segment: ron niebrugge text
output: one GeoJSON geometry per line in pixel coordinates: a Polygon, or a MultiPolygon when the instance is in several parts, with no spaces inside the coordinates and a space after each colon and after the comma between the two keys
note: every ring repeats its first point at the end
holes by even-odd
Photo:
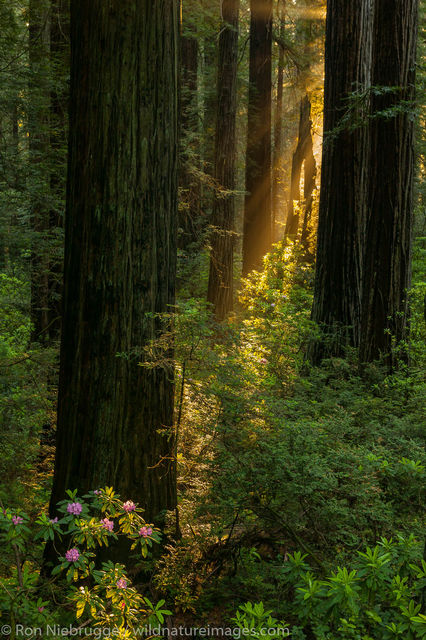
{"type": "MultiPolygon", "coordinates": [[[[182,626],[174,627],[153,627],[149,625],[132,630],[134,635],[142,637],[189,637],[200,638],[217,637],[234,638],[238,640],[243,637],[263,637],[267,638],[290,637],[290,630],[286,627],[263,628],[259,629],[223,627],[186,627],[182,626]]],[[[30,627],[20,624],[15,624],[14,631],[15,637],[31,638],[36,637],[78,637],[93,636],[97,638],[119,636],[123,630],[116,627],[96,627],[82,626],[78,627],[54,625],[46,625],[46,627],[30,627]]],[[[5,624],[1,629],[2,636],[9,636],[13,633],[11,626],[5,624]]]]}

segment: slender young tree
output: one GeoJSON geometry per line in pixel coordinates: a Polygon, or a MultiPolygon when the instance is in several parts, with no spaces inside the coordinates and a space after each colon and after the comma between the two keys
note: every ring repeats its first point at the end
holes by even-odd
{"type": "Polygon", "coordinates": [[[210,267],[207,298],[214,306],[215,314],[218,320],[223,320],[233,307],[233,259],[235,232],[234,227],[235,203],[236,161],[236,123],[238,44],[238,32],[239,0],[222,0],[222,25],[219,40],[219,57],[217,87],[217,107],[214,175],[217,185],[217,190],[213,207],[211,239],[210,267]]]}
{"type": "Polygon", "coordinates": [[[300,211],[294,207],[294,202],[300,202],[300,184],[303,168],[304,182],[304,200],[306,200],[304,221],[306,224],[312,208],[312,194],[315,186],[316,166],[315,159],[313,153],[312,129],[311,112],[311,103],[308,95],[304,95],[300,103],[299,129],[297,145],[292,158],[290,193],[287,217],[285,231],[285,236],[294,239],[298,236],[300,211]]]}
{"type": "MultiPolygon", "coordinates": [[[[200,43],[202,51],[202,70],[200,86],[200,114],[202,121],[202,168],[206,185],[202,190],[202,210],[210,209],[213,201],[213,193],[212,184],[208,185],[209,179],[213,177],[214,173],[215,133],[216,128],[217,96],[216,86],[218,62],[218,42],[217,35],[221,22],[219,13],[220,1],[212,3],[211,0],[194,0],[202,16],[203,28],[203,36],[200,43]]],[[[205,219],[203,225],[205,230],[205,219]]]]}
{"type": "Polygon", "coordinates": [[[175,464],[173,454],[173,371],[165,364],[144,367],[144,347],[161,333],[163,325],[156,315],[170,310],[174,300],[176,249],[177,188],[177,77],[178,9],[176,0],[90,0],[71,0],[71,70],[69,148],[65,240],[64,307],[61,345],[56,457],[51,504],[52,515],[66,488],[76,488],[81,492],[107,484],[145,508],[147,519],[156,519],[162,510],[176,507],[175,464]]]}
{"type": "Polygon", "coordinates": [[[308,241],[316,176],[316,163],[313,151],[313,139],[311,113],[311,88],[314,80],[315,74],[312,68],[312,49],[315,36],[311,19],[302,18],[297,25],[295,31],[296,40],[303,46],[303,55],[296,64],[296,71],[301,92],[301,96],[299,108],[299,120],[298,137],[295,149],[292,156],[289,197],[286,220],[285,237],[295,240],[299,237],[300,218],[302,215],[302,231],[300,240],[304,247],[306,257],[308,257],[308,241]],[[300,185],[302,174],[304,179],[303,200],[302,204],[300,185]]]}
{"type": "Polygon", "coordinates": [[[246,162],[246,188],[247,194],[245,199],[243,241],[243,275],[261,266],[263,256],[267,253],[271,245],[272,227],[271,192],[272,188],[271,129],[271,62],[272,40],[272,0],[250,0],[250,51],[249,74],[248,120],[246,162]]]}
{"type": "Polygon", "coordinates": [[[47,177],[48,171],[46,161],[49,149],[49,40],[50,6],[48,0],[29,0],[29,60],[30,61],[28,119],[30,162],[28,185],[31,203],[31,222],[32,238],[31,261],[31,319],[32,325],[31,340],[46,343],[49,337],[49,270],[48,247],[49,213],[49,182],[47,177]]]}
{"type": "MultiPolygon", "coordinates": [[[[283,103],[284,63],[284,47],[279,44],[276,98],[274,124],[273,147],[273,164],[272,187],[272,241],[276,241],[277,231],[276,226],[281,206],[281,197],[283,177],[282,163],[283,131],[282,133],[283,103]]],[[[283,44],[285,37],[285,10],[286,0],[278,0],[277,14],[279,39],[283,44]]]]}
{"type": "Polygon", "coordinates": [[[413,206],[414,150],[414,120],[412,111],[415,94],[415,74],[418,9],[418,0],[375,0],[372,78],[373,90],[371,104],[371,149],[369,161],[370,186],[366,243],[360,359],[365,362],[375,360],[382,354],[387,354],[390,366],[394,363],[397,355],[391,353],[393,340],[398,344],[406,337],[408,317],[407,292],[410,285],[413,206]]]}
{"type": "Polygon", "coordinates": [[[69,0],[51,0],[50,29],[50,82],[51,86],[50,95],[50,188],[49,237],[48,303],[49,323],[49,337],[59,338],[61,313],[63,253],[63,235],[66,179],[66,158],[68,127],[68,107],[69,89],[67,79],[69,75],[69,0]]]}
{"type": "Polygon", "coordinates": [[[357,2],[342,2],[338,0],[329,0],[327,7],[325,59],[324,118],[324,136],[317,248],[316,276],[312,317],[330,337],[312,344],[311,357],[316,362],[323,356],[326,342],[328,354],[340,354],[345,344],[359,345],[361,308],[363,251],[367,197],[368,127],[362,125],[353,130],[353,118],[362,119],[366,103],[347,99],[355,92],[361,91],[368,86],[371,55],[371,10],[372,0],[361,0],[357,2]],[[352,117],[346,118],[349,110],[352,117]]]}
{"type": "Polygon", "coordinates": [[[314,256],[309,245],[309,239],[311,231],[311,224],[314,196],[314,192],[316,187],[317,167],[313,149],[312,122],[310,124],[310,133],[308,139],[304,164],[304,202],[303,221],[301,235],[301,244],[304,249],[305,259],[314,262],[314,256]]]}
{"type": "Polygon", "coordinates": [[[199,46],[194,22],[196,14],[194,4],[191,0],[183,0],[181,4],[180,47],[180,149],[181,158],[179,173],[179,185],[182,197],[179,212],[179,246],[183,249],[198,241],[201,212],[201,185],[194,169],[200,171],[199,126],[198,101],[197,97],[198,85],[198,66],[199,46]]]}

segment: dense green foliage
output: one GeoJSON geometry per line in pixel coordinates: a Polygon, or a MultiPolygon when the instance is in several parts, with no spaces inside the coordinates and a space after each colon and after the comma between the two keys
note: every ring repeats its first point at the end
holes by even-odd
{"type": "Polygon", "coordinates": [[[360,371],[354,353],[349,352],[346,358],[330,358],[319,368],[311,368],[305,360],[306,347],[314,332],[308,313],[313,271],[290,248],[279,245],[266,259],[263,274],[253,273],[241,293],[241,310],[226,327],[212,325],[207,311],[194,300],[182,306],[176,318],[180,368],[178,396],[183,404],[182,433],[180,437],[181,521],[184,538],[165,563],[160,583],[167,585],[180,607],[191,607],[198,599],[205,608],[218,601],[225,607],[242,599],[262,600],[282,614],[282,595],[277,595],[275,578],[277,559],[297,549],[309,554],[317,569],[323,573],[356,557],[357,551],[397,532],[422,542],[425,475],[424,438],[425,387],[423,378],[425,329],[422,304],[424,286],[413,287],[411,365],[390,376],[380,362],[360,371]],[[194,540],[193,519],[197,518],[197,536],[194,540]],[[208,563],[202,576],[198,575],[203,562],[208,563]],[[209,584],[210,571],[218,580],[209,584]]]}
{"type": "MultiPolygon", "coordinates": [[[[100,568],[95,566],[96,552],[101,547],[107,547],[112,540],[117,541],[119,536],[128,540],[135,568],[147,556],[151,546],[160,541],[160,532],[152,526],[147,525],[141,515],[141,510],[131,501],[122,502],[111,488],[91,492],[82,499],[69,490],[67,498],[58,504],[60,518],[50,519],[43,511],[35,521],[30,523],[27,514],[21,511],[4,510],[0,517],[0,533],[4,550],[13,557],[10,569],[10,576],[4,580],[0,594],[0,612],[12,626],[16,622],[27,628],[71,624],[85,615],[90,617],[85,622],[101,629],[108,626],[119,630],[115,635],[125,637],[127,632],[134,633],[135,627],[164,622],[164,615],[172,612],[162,608],[164,599],[153,605],[147,597],[142,597],[129,583],[125,567],[110,560],[101,563],[100,568]],[[57,558],[56,565],[51,572],[52,578],[42,589],[38,583],[33,545],[38,544],[41,550],[44,542],[56,540],[67,541],[67,551],[57,558]],[[63,572],[68,586],[58,590],[57,579],[63,572]],[[73,583],[80,583],[85,579],[87,585],[79,587],[73,583]],[[91,585],[87,584],[87,579],[91,579],[91,585]]],[[[16,637],[13,630],[11,637],[16,637]]]]}

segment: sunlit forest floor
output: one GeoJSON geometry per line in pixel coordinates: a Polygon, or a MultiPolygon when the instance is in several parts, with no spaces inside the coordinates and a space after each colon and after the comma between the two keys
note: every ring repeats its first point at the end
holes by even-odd
{"type": "MultiPolygon", "coordinates": [[[[423,552],[425,467],[424,438],[426,396],[424,383],[426,330],[423,301],[425,292],[420,275],[425,249],[424,240],[416,241],[411,309],[410,361],[391,373],[380,362],[360,370],[354,353],[348,352],[345,358],[328,358],[316,369],[306,363],[306,347],[316,330],[310,320],[313,270],[292,248],[279,243],[267,258],[263,273],[253,273],[242,285],[236,310],[227,323],[216,325],[204,300],[207,269],[198,255],[196,263],[182,254],[177,306],[173,313],[175,360],[176,413],[179,519],[170,513],[165,555],[150,566],[150,592],[164,598],[179,620],[227,622],[243,602],[262,603],[280,619],[293,623],[293,637],[306,638],[306,619],[313,616],[297,593],[315,593],[315,581],[362,558],[359,553],[379,543],[392,554],[400,571],[404,562],[419,562],[423,552]],[[192,278],[194,268],[201,276],[192,278]]],[[[58,361],[58,348],[29,348],[28,282],[19,272],[13,277],[0,274],[0,373],[1,437],[0,446],[1,500],[3,508],[27,511],[33,519],[47,510],[53,467],[56,381],[58,361]]],[[[332,637],[360,637],[338,629],[346,608],[341,602],[332,637]]],[[[152,361],[158,364],[171,343],[151,344],[152,361]]],[[[6,554],[1,557],[1,575],[8,575],[11,560],[6,554]]],[[[34,553],[41,559],[41,545],[34,553]]]]}

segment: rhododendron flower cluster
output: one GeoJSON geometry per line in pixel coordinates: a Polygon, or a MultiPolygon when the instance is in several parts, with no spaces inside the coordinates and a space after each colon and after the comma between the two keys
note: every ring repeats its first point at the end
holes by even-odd
{"type": "Polygon", "coordinates": [[[105,518],[101,520],[101,521],[103,528],[107,529],[109,531],[113,531],[114,526],[114,522],[113,521],[108,519],[109,518],[105,518]]]}
{"type": "Polygon", "coordinates": [[[118,588],[123,589],[125,589],[127,586],[127,582],[124,578],[120,578],[117,582],[116,584],[118,588]]]}
{"type": "Polygon", "coordinates": [[[80,503],[78,502],[74,502],[76,503],[69,503],[67,506],[67,512],[74,515],[79,515],[82,511],[82,507],[80,503]]]}
{"type": "Polygon", "coordinates": [[[80,555],[78,549],[74,548],[69,550],[68,550],[65,555],[66,560],[70,562],[75,562],[79,559],[80,555]]]}
{"type": "MultiPolygon", "coordinates": [[[[5,509],[0,504],[0,533],[11,550],[10,558],[16,557],[15,567],[23,566],[29,557],[33,566],[33,540],[40,540],[39,545],[59,542],[59,549],[54,546],[57,562],[52,570],[49,584],[60,578],[58,587],[64,590],[60,602],[61,612],[65,606],[68,621],[71,610],[70,604],[74,605],[76,621],[89,609],[89,616],[79,629],[90,623],[112,625],[119,629],[125,623],[129,629],[128,638],[138,635],[133,624],[143,625],[152,619],[160,619],[171,612],[153,606],[140,592],[133,587],[131,579],[127,577],[125,565],[114,561],[114,549],[111,560],[102,559],[101,568],[96,567],[97,548],[108,545],[123,536],[127,547],[138,551],[142,558],[147,558],[151,545],[159,541],[160,531],[140,515],[138,503],[122,498],[114,492],[112,486],[101,489],[91,490],[86,496],[78,497],[78,489],[67,490],[65,499],[59,502],[55,512],[44,511],[33,523],[29,515],[19,508],[5,509]],[[36,526],[35,534],[29,529],[36,526]],[[124,611],[129,613],[124,621],[124,611]]],[[[42,619],[51,620],[51,607],[56,613],[58,600],[43,601],[41,596],[34,600],[34,589],[31,581],[26,585],[20,584],[19,568],[10,589],[4,598],[0,592],[0,608],[22,615],[17,607],[14,611],[17,589],[19,593],[20,600],[17,606],[21,607],[21,597],[25,616],[29,612],[28,624],[42,619]],[[7,607],[3,602],[6,597],[7,607]]],[[[55,622],[63,623],[53,612],[55,622]]]]}

